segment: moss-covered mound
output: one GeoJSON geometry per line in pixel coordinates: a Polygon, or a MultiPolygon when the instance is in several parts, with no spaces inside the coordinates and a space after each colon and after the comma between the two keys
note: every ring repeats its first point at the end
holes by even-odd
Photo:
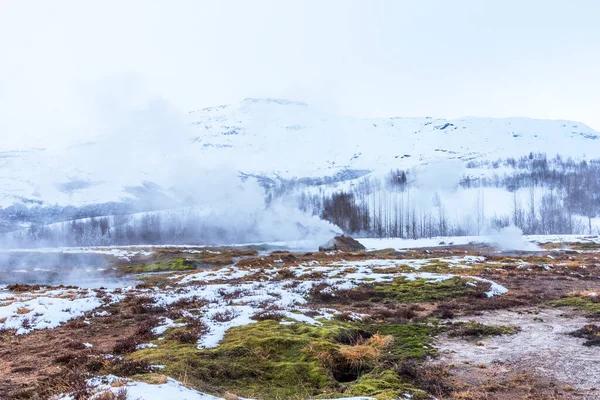
{"type": "Polygon", "coordinates": [[[352,289],[335,291],[325,290],[326,286],[315,286],[310,294],[313,302],[322,303],[351,304],[364,302],[381,303],[410,303],[437,302],[461,297],[482,298],[487,297],[485,293],[489,290],[489,284],[462,277],[454,277],[442,280],[435,280],[419,278],[415,279],[410,279],[401,276],[390,282],[381,282],[360,285],[352,289]]]}
{"type": "Polygon", "coordinates": [[[123,272],[128,273],[164,272],[167,271],[180,271],[189,270],[197,268],[195,263],[186,259],[182,258],[173,259],[145,264],[133,265],[125,265],[118,268],[123,272]]]}
{"type": "Polygon", "coordinates": [[[131,360],[166,365],[165,369],[161,372],[203,391],[217,394],[232,393],[240,396],[264,399],[303,399],[312,397],[373,396],[379,399],[392,399],[408,393],[418,398],[424,398],[425,392],[417,388],[412,376],[403,375],[397,367],[408,360],[423,360],[426,356],[434,354],[434,349],[428,344],[436,328],[423,324],[390,325],[386,326],[367,326],[357,323],[325,321],[321,327],[297,323],[283,324],[277,321],[265,320],[247,326],[230,329],[219,346],[212,349],[197,349],[195,344],[187,344],[168,339],[155,342],[159,347],[140,350],[129,355],[131,360]]]}

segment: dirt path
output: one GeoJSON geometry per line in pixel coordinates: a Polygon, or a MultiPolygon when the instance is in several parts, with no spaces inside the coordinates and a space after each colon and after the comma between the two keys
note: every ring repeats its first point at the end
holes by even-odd
{"type": "MultiPolygon", "coordinates": [[[[461,380],[475,386],[498,384],[500,380],[513,379],[527,375],[529,380],[534,379],[543,386],[554,388],[555,398],[567,399],[571,398],[600,399],[600,348],[583,346],[584,340],[567,335],[591,322],[582,316],[570,316],[568,310],[527,308],[518,310],[502,310],[488,312],[484,315],[466,318],[461,321],[474,321],[489,325],[514,325],[522,328],[520,333],[509,336],[499,336],[476,341],[443,337],[437,344],[444,361],[455,365],[453,373],[461,380]]],[[[510,398],[508,397],[489,397],[493,398],[510,398]]]]}

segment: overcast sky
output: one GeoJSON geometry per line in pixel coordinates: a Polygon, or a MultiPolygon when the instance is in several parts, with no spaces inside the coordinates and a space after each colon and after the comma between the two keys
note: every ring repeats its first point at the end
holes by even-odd
{"type": "Polygon", "coordinates": [[[423,116],[446,117],[473,116],[523,116],[581,121],[600,131],[600,0],[425,0],[353,1],[347,0],[191,1],[46,1],[0,0],[0,133],[3,147],[15,144],[42,144],[81,134],[92,100],[108,89],[113,97],[133,84],[139,92],[165,99],[183,111],[214,105],[231,103],[247,97],[274,97],[303,100],[329,111],[358,116],[423,116]]]}

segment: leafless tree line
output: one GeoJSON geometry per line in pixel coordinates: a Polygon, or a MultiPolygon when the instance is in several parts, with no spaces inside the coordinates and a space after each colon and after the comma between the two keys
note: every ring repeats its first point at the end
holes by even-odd
{"type": "Polygon", "coordinates": [[[349,190],[325,194],[299,194],[298,201],[301,208],[336,224],[349,234],[379,237],[417,238],[439,236],[481,235],[489,228],[501,228],[512,224],[518,226],[527,234],[599,234],[593,229],[592,221],[600,212],[600,160],[584,161],[564,160],[559,156],[549,160],[545,154],[530,154],[518,159],[512,158],[491,162],[469,163],[467,172],[460,182],[461,188],[477,190],[475,205],[467,216],[459,220],[452,218],[452,211],[445,208],[442,196],[434,193],[432,204],[423,206],[423,199],[413,199],[418,193],[408,171],[392,170],[385,179],[366,177],[349,190]],[[503,188],[513,193],[513,202],[505,208],[512,211],[503,215],[485,215],[485,188],[492,187],[503,188]],[[489,177],[474,177],[468,172],[474,168],[497,169],[501,166],[509,167],[511,172],[497,173],[489,177]],[[516,193],[527,189],[528,197],[525,205],[516,193]],[[582,223],[582,218],[587,218],[587,223],[582,223]]]}

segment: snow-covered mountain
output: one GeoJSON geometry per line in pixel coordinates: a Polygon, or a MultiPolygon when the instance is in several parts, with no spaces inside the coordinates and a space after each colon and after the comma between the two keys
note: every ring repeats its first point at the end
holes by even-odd
{"type": "Polygon", "coordinates": [[[375,171],[387,171],[392,168],[402,169],[448,160],[464,161],[524,155],[533,151],[556,155],[600,159],[600,133],[579,122],[514,118],[462,118],[451,120],[432,118],[383,118],[367,119],[327,114],[303,103],[276,99],[247,99],[238,104],[207,108],[176,117],[150,116],[146,122],[125,124],[92,141],[77,143],[62,151],[37,148],[0,150],[0,207],[22,204],[73,206],[79,207],[141,199],[160,199],[161,204],[186,195],[181,187],[195,187],[202,197],[206,191],[202,188],[220,188],[228,177],[239,173],[273,179],[311,178],[316,183],[329,176],[337,180],[354,178],[375,171]]]}
{"type": "Polygon", "coordinates": [[[329,115],[316,111],[307,104],[273,99],[245,99],[240,106],[223,106],[205,109],[189,113],[196,128],[194,141],[205,149],[210,149],[224,156],[237,158],[243,150],[245,170],[260,174],[278,173],[285,177],[328,176],[345,169],[359,169],[404,168],[445,159],[457,159],[464,160],[522,155],[532,151],[571,156],[597,157],[600,153],[600,133],[581,123],[568,121],[539,120],[524,118],[462,118],[454,120],[428,118],[387,118],[365,119],[329,115]]]}

